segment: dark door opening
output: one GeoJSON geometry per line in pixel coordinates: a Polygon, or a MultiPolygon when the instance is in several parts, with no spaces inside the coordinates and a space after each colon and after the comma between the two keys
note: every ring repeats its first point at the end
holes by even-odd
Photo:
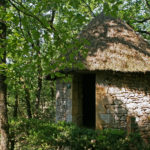
{"type": "Polygon", "coordinates": [[[87,74],[83,75],[82,81],[83,81],[82,85],[84,86],[82,86],[83,92],[83,102],[82,104],[83,126],[90,128],[95,128],[95,74],[87,74]]]}

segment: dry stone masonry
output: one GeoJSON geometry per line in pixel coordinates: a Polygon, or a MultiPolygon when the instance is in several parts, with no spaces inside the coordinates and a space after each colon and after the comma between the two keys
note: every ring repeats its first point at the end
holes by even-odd
{"type": "MultiPolygon", "coordinates": [[[[95,85],[96,89],[95,92],[96,98],[95,96],[96,114],[96,129],[113,128],[124,129],[129,132],[139,132],[142,136],[144,138],[148,140],[150,136],[150,73],[143,74],[145,73],[125,73],[109,71],[100,71],[95,73],[96,75],[96,81],[95,85]]],[[[57,80],[56,87],[56,120],[63,120],[68,122],[72,121],[80,125],[82,124],[82,120],[80,121],[76,121],[79,116],[82,116],[82,89],[81,78],[80,80],[76,80],[72,83],[74,88],[72,89],[70,83],[59,80],[57,80]],[[72,91],[75,95],[72,97],[72,91]],[[75,97],[74,99],[71,98],[75,97]]],[[[79,74],[76,78],[80,78],[79,74]]]]}
{"type": "Polygon", "coordinates": [[[56,85],[56,121],[61,121],[59,120],[64,121],[71,122],[72,120],[72,107],[71,92],[71,83],[59,80],[57,80],[56,85]]]}
{"type": "Polygon", "coordinates": [[[138,73],[117,73],[119,72],[114,73],[106,71],[107,72],[102,72],[97,74],[96,77],[96,105],[97,128],[105,128],[109,127],[114,128],[121,128],[129,130],[131,130],[135,132],[139,131],[142,135],[145,138],[149,138],[150,134],[150,74],[138,73]]]}

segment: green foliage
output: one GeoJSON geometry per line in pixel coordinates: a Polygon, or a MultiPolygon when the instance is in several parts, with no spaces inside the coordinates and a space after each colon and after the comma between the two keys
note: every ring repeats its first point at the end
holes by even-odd
{"type": "Polygon", "coordinates": [[[62,150],[66,147],[72,148],[70,149],[73,150],[93,150],[91,149],[100,150],[132,150],[132,148],[136,149],[137,150],[148,150],[148,146],[147,148],[142,144],[142,140],[138,134],[131,134],[133,135],[127,137],[125,131],[116,129],[108,129],[101,131],[97,131],[90,129],[84,128],[80,128],[76,126],[73,124],[63,122],[55,123],[51,123],[48,121],[32,119],[33,120],[22,119],[18,119],[20,120],[11,120],[10,124],[11,126],[10,130],[14,132],[15,134],[16,146],[16,150],[20,149],[21,150],[27,149],[38,150],[49,150],[62,149],[62,150]]]}
{"type": "Polygon", "coordinates": [[[141,147],[139,135],[133,135],[127,138],[124,132],[119,130],[106,130],[102,132],[81,128],[81,129],[73,125],[63,123],[55,124],[39,120],[29,120],[23,119],[27,117],[26,112],[25,91],[25,87],[28,89],[31,106],[31,110],[33,114],[33,118],[35,117],[39,119],[43,118],[46,120],[54,120],[55,116],[55,101],[54,97],[55,93],[55,83],[46,81],[44,80],[45,76],[49,74],[58,76],[62,76],[58,73],[55,73],[56,70],[63,70],[64,68],[79,67],[83,67],[80,63],[76,63],[75,57],[78,56],[79,52],[85,57],[88,51],[84,48],[84,44],[88,41],[78,41],[76,37],[81,30],[93,17],[102,12],[107,15],[111,15],[120,18],[124,20],[137,31],[147,31],[147,33],[142,32],[145,39],[150,40],[150,18],[150,4],[148,0],[77,0],[45,0],[41,1],[37,0],[9,0],[7,4],[8,6],[6,10],[0,8],[0,19],[5,21],[7,25],[7,38],[2,41],[6,44],[6,49],[0,48],[0,59],[5,49],[7,52],[7,63],[0,64],[0,74],[4,69],[7,71],[8,113],[10,120],[13,118],[14,108],[17,107],[18,113],[18,117],[22,119],[11,121],[11,127],[10,131],[14,131],[16,142],[16,148],[21,149],[56,149],[62,145],[77,149],[92,149],[92,148],[104,150],[119,149],[128,149],[130,145],[140,150],[141,147]],[[37,111],[35,104],[37,100],[37,95],[39,87],[38,82],[38,76],[42,79],[40,98],[40,105],[37,111]],[[15,106],[16,97],[18,97],[18,105],[15,106]],[[38,117],[36,114],[38,111],[38,117]]]}
{"type": "MultiPolygon", "coordinates": [[[[83,56],[85,56],[87,52],[86,53],[83,47],[83,43],[82,43],[76,39],[77,35],[82,27],[89,21],[89,17],[83,13],[85,9],[85,6],[82,6],[80,0],[76,1],[58,0],[52,1],[46,0],[40,1],[30,0],[26,1],[14,0],[16,1],[10,0],[8,3],[7,11],[0,13],[0,17],[4,17],[7,25],[7,39],[5,40],[6,44],[7,56],[7,64],[0,64],[0,71],[5,68],[7,72],[8,102],[8,106],[9,116],[11,119],[15,107],[18,107],[18,117],[25,117],[28,115],[26,114],[27,108],[25,98],[27,94],[25,92],[25,87],[28,91],[28,99],[31,105],[31,111],[33,116],[37,117],[37,111],[38,113],[38,117],[41,118],[45,117],[51,120],[53,120],[55,116],[54,96],[55,94],[55,83],[51,82],[45,81],[45,76],[50,74],[52,75],[60,76],[60,74],[54,72],[57,70],[62,70],[67,67],[70,68],[74,65],[75,68],[77,66],[82,67],[81,63],[76,63],[75,56],[83,52],[83,56]],[[37,98],[40,97],[39,107],[37,110],[37,98]],[[15,106],[16,97],[18,97],[18,104],[19,105],[15,106]],[[41,79],[41,83],[39,85],[39,79],[41,79]],[[39,92],[39,88],[41,91],[39,92]]],[[[2,49],[0,52],[0,58],[1,56],[2,49]]]]}

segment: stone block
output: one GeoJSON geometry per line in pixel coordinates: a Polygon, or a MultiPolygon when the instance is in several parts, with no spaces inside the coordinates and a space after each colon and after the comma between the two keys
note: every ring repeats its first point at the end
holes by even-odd
{"type": "Polygon", "coordinates": [[[114,100],[112,96],[107,95],[107,104],[114,104],[114,100]]]}
{"type": "Polygon", "coordinates": [[[120,117],[116,115],[114,116],[115,122],[121,119],[120,118],[120,117]]]}
{"type": "Polygon", "coordinates": [[[132,109],[132,110],[137,108],[137,104],[135,103],[128,103],[130,104],[126,104],[127,109],[130,109],[128,110],[132,109]]]}
{"type": "Polygon", "coordinates": [[[122,121],[126,121],[126,116],[125,115],[121,117],[120,120],[122,121]]]}
{"type": "Polygon", "coordinates": [[[103,114],[99,113],[99,116],[101,120],[102,120],[104,124],[107,123],[105,124],[110,124],[114,122],[114,119],[112,114],[103,114]]]}
{"type": "Polygon", "coordinates": [[[150,103],[146,102],[142,102],[144,103],[141,103],[141,108],[149,108],[150,110],[150,103]]]}
{"type": "Polygon", "coordinates": [[[116,105],[120,105],[124,103],[120,100],[116,99],[114,99],[114,104],[116,105]]]}
{"type": "Polygon", "coordinates": [[[115,108],[115,112],[119,114],[126,114],[127,113],[127,109],[119,107],[120,108],[115,108]]]}
{"type": "Polygon", "coordinates": [[[149,108],[145,110],[145,112],[146,114],[150,114],[150,108],[149,108]]]}
{"type": "Polygon", "coordinates": [[[143,116],[144,113],[141,109],[137,108],[139,109],[135,109],[135,111],[133,112],[135,112],[137,116],[143,116]]]}
{"type": "Polygon", "coordinates": [[[106,107],[102,104],[99,104],[97,108],[99,109],[97,111],[100,113],[106,113],[107,111],[106,107]]]}

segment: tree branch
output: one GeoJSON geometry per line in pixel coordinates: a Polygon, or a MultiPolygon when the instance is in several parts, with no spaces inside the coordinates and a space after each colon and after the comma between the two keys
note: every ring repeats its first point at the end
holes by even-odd
{"type": "Polygon", "coordinates": [[[52,16],[50,22],[52,24],[53,24],[55,16],[55,10],[52,10],[52,16]]]}
{"type": "Polygon", "coordinates": [[[90,12],[93,17],[96,17],[91,8],[90,5],[85,2],[85,0],[83,0],[84,4],[86,5],[90,12]]]}
{"type": "Polygon", "coordinates": [[[52,10],[52,16],[49,22],[50,23],[50,27],[55,31],[55,29],[53,25],[54,20],[55,16],[55,10],[52,10]]]}
{"type": "MultiPolygon", "coordinates": [[[[53,29],[53,31],[55,34],[55,36],[56,34],[59,41],[61,39],[57,32],[56,31],[56,30],[53,25],[53,24],[50,25],[51,29],[52,29],[51,31],[50,28],[49,28],[44,24],[42,20],[41,20],[35,15],[30,12],[28,12],[28,11],[22,4],[17,2],[13,0],[13,1],[12,3],[12,1],[10,0],[8,0],[13,7],[18,11],[23,13],[25,15],[30,17],[34,19],[40,23],[44,29],[46,29],[49,33],[53,33],[52,32],[53,29]],[[21,6],[24,10],[21,9],[17,7],[13,2],[16,2],[16,4],[21,6]]],[[[55,11],[53,9],[51,21],[52,23],[54,21],[55,14],[55,11]]]]}
{"type": "Polygon", "coordinates": [[[22,29],[22,24],[21,15],[19,11],[18,10],[19,22],[19,27],[24,38],[26,39],[24,31],[22,29]]]}
{"type": "Polygon", "coordinates": [[[150,18],[146,18],[142,20],[134,20],[139,23],[143,23],[146,22],[150,20],[150,18]]]}
{"type": "MultiPolygon", "coordinates": [[[[31,13],[28,13],[28,11],[24,11],[24,10],[20,9],[10,0],[8,0],[10,3],[17,11],[21,12],[27,16],[32,17],[33,18],[41,24],[43,28],[44,28],[50,32],[50,29],[47,27],[45,25],[37,16],[31,13]]],[[[20,5],[25,9],[27,9],[23,7],[25,6],[20,5]]]]}
{"type": "Polygon", "coordinates": [[[149,0],[145,0],[146,2],[147,7],[150,9],[150,5],[148,1],[149,0]]]}
{"type": "Polygon", "coordinates": [[[142,30],[138,30],[137,32],[146,34],[150,35],[150,32],[142,30]]]}
{"type": "MultiPolygon", "coordinates": [[[[26,37],[25,33],[24,32],[22,28],[22,19],[21,19],[21,14],[20,14],[20,11],[18,11],[18,16],[19,16],[19,29],[20,29],[20,31],[21,31],[22,35],[27,43],[29,43],[29,40],[26,37]]],[[[30,37],[32,39],[32,43],[31,44],[34,45],[34,43],[32,37],[30,37]]],[[[28,33],[28,36],[29,36],[29,33],[28,33]]],[[[18,32],[19,30],[17,30],[18,32]]],[[[29,32],[29,31],[28,31],[29,32]]]]}

